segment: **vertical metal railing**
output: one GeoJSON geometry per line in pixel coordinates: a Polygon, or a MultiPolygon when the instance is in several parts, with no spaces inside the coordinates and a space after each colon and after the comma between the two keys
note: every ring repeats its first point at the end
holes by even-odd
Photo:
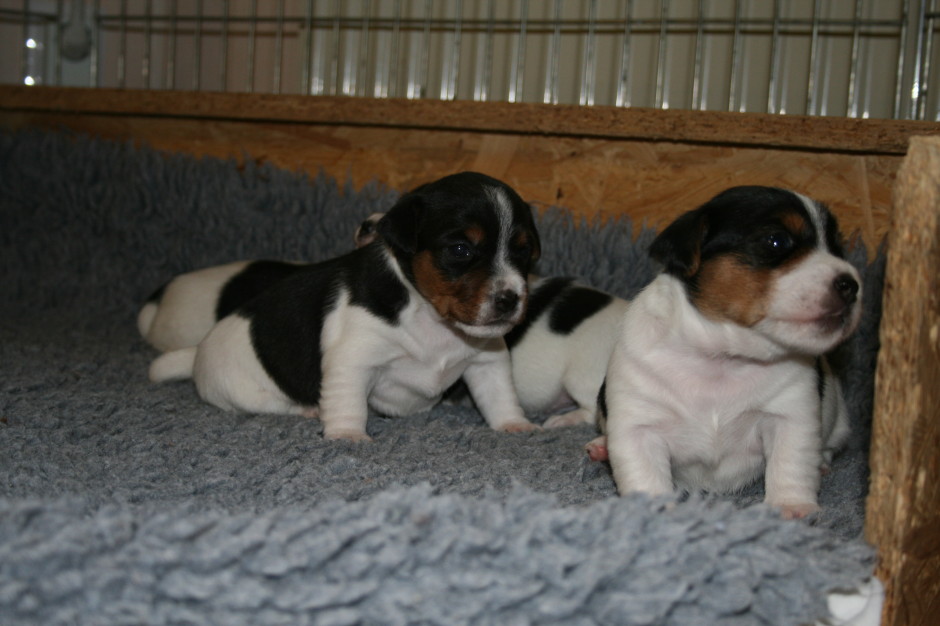
{"type": "Polygon", "coordinates": [[[925,0],[921,6],[918,18],[918,49],[916,75],[916,81],[912,91],[912,116],[916,119],[940,119],[940,99],[934,98],[937,102],[931,115],[928,111],[931,79],[931,70],[934,53],[934,30],[933,26],[939,18],[936,0],[925,0]]]}
{"type": "Polygon", "coordinates": [[[179,1],[175,0],[84,0],[91,40],[88,58],[79,63],[60,54],[64,29],[80,0],[23,0],[0,4],[0,30],[0,54],[9,61],[0,81],[33,84],[81,84],[138,89],[178,89],[345,95],[354,96],[494,100],[628,106],[929,119],[940,119],[940,99],[933,76],[940,68],[935,34],[940,22],[937,0],[816,0],[797,3],[780,0],[662,0],[651,2],[580,0],[566,2],[427,0],[404,3],[400,0],[278,0],[260,5],[256,0],[179,1]]]}
{"type": "Polygon", "coordinates": [[[625,0],[623,23],[623,29],[619,63],[620,63],[619,71],[617,77],[617,90],[615,104],[617,106],[630,106],[631,100],[631,82],[632,72],[630,67],[631,55],[631,44],[633,28],[632,19],[632,10],[633,6],[631,0],[625,0]]]}
{"type": "Polygon", "coordinates": [[[555,0],[551,23],[551,37],[547,57],[546,72],[542,102],[552,104],[558,104],[558,78],[561,47],[562,14],[562,0],[555,0]]]}
{"type": "Polygon", "coordinates": [[[509,92],[507,96],[507,101],[512,103],[522,101],[523,94],[527,39],[528,28],[529,0],[521,0],[520,7],[519,29],[516,38],[509,87],[509,92]]]}

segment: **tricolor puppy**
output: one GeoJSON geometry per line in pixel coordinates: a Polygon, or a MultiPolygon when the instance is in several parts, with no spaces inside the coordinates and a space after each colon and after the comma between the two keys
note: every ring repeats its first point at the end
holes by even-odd
{"type": "Polygon", "coordinates": [[[764,475],[766,502],[782,510],[785,517],[802,517],[816,510],[823,453],[842,445],[848,434],[847,416],[837,380],[819,358],[855,330],[861,315],[859,273],[844,259],[836,220],[823,205],[792,191],[763,187],[736,187],[723,192],[703,206],[680,217],[660,234],[651,247],[651,256],[664,265],[664,271],[632,301],[624,317],[620,337],[613,352],[601,398],[601,411],[606,414],[607,450],[618,489],[622,494],[638,491],[661,495],[679,488],[733,493],[764,475]]]}
{"type": "Polygon", "coordinates": [[[579,284],[572,277],[537,278],[530,285],[530,297],[525,319],[505,336],[510,351],[514,383],[523,409],[530,413],[558,412],[546,420],[544,426],[549,428],[583,423],[596,424],[598,392],[604,379],[619,325],[628,305],[627,301],[602,291],[579,284]],[[573,404],[576,409],[558,413],[573,404]]]}
{"type": "Polygon", "coordinates": [[[260,413],[288,413],[321,417],[327,439],[366,440],[367,408],[393,417],[430,409],[450,385],[462,376],[485,420],[492,428],[509,432],[535,429],[525,418],[512,386],[509,356],[502,336],[522,319],[527,299],[526,274],[541,250],[530,209],[508,185],[479,173],[460,173],[423,186],[403,196],[377,224],[377,240],[341,257],[304,267],[282,279],[217,323],[198,347],[169,352],[157,358],[151,366],[151,380],[193,377],[201,398],[224,409],[260,413]]]}
{"type": "MultiPolygon", "coordinates": [[[[200,269],[177,276],[154,292],[140,310],[137,319],[138,329],[145,340],[160,351],[169,351],[197,345],[217,322],[272,285],[301,268],[302,264],[270,260],[241,261],[200,269]]],[[[355,247],[362,247],[376,238],[375,225],[383,213],[374,213],[359,225],[354,236],[355,247]]]]}

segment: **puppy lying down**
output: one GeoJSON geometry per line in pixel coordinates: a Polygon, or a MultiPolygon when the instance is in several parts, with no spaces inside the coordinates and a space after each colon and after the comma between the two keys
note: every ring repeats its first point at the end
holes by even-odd
{"type": "Polygon", "coordinates": [[[838,381],[821,357],[847,338],[859,323],[861,290],[858,272],[844,259],[836,220],[825,206],[792,191],[763,187],[739,187],[723,192],[703,206],[680,217],[657,237],[649,251],[665,270],[632,301],[625,314],[600,397],[605,436],[587,446],[593,458],[609,457],[618,491],[663,494],[679,489],[733,492],[764,476],[767,503],[780,508],[786,517],[802,517],[816,510],[821,467],[847,439],[849,426],[838,381]]]}
{"type": "MultiPolygon", "coordinates": [[[[622,299],[579,283],[574,278],[529,276],[530,298],[524,317],[505,337],[511,358],[513,380],[522,407],[528,414],[555,413],[543,423],[548,428],[584,423],[596,424],[598,390],[604,378],[615,335],[627,303],[622,299]]],[[[295,273],[303,265],[273,260],[236,262],[197,270],[177,276],[152,294],[138,314],[138,328],[146,341],[161,351],[178,349],[197,345],[218,321],[283,278],[295,273]]],[[[376,225],[385,213],[373,213],[358,226],[353,239],[356,247],[366,246],[376,238],[376,225]]]]}
{"type": "Polygon", "coordinates": [[[368,407],[386,415],[397,416],[430,409],[454,381],[463,377],[484,419],[494,430],[517,431],[536,428],[524,416],[512,386],[509,355],[502,336],[522,318],[528,294],[526,278],[531,264],[540,255],[539,240],[529,208],[509,186],[482,174],[464,172],[429,183],[403,196],[376,226],[378,239],[339,258],[295,269],[214,325],[198,346],[168,352],[155,359],[149,372],[154,382],[192,377],[201,398],[226,410],[320,416],[327,439],[365,440],[368,407]]]}

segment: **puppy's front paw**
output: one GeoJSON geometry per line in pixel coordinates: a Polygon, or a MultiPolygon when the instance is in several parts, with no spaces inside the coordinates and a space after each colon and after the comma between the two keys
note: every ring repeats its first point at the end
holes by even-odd
{"type": "Polygon", "coordinates": [[[324,439],[329,440],[344,440],[356,443],[363,442],[371,442],[372,438],[370,437],[363,431],[351,429],[329,429],[324,431],[324,439]]]}
{"type": "Polygon", "coordinates": [[[591,441],[583,447],[592,461],[604,461],[609,459],[607,445],[607,440],[606,436],[600,436],[591,441]]]}
{"type": "Polygon", "coordinates": [[[301,410],[301,416],[305,418],[312,419],[319,419],[319,409],[318,405],[313,407],[308,407],[301,410]]]}
{"type": "Polygon", "coordinates": [[[501,425],[497,430],[501,432],[512,433],[533,432],[542,429],[537,425],[527,421],[514,421],[501,425]]]}
{"type": "Polygon", "coordinates": [[[777,507],[780,511],[782,518],[790,520],[801,519],[819,511],[819,506],[815,503],[799,503],[795,504],[782,504],[777,507]]]}
{"type": "Polygon", "coordinates": [[[544,428],[552,428],[578,425],[586,423],[590,424],[594,423],[593,416],[590,411],[583,409],[577,409],[570,412],[553,415],[544,422],[544,428]]]}

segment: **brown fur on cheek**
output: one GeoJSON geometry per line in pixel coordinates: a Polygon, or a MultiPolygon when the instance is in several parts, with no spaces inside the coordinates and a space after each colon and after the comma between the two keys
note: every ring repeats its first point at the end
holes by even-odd
{"type": "Polygon", "coordinates": [[[768,297],[773,274],[771,270],[762,270],[746,266],[732,256],[726,255],[711,259],[701,265],[698,275],[697,288],[691,301],[709,319],[730,321],[745,327],[750,327],[758,323],[766,314],[768,297]]]}
{"type": "Polygon", "coordinates": [[[412,266],[418,291],[427,299],[442,317],[468,324],[475,324],[486,297],[487,277],[484,272],[471,272],[454,281],[450,281],[444,278],[436,266],[431,251],[423,251],[414,257],[412,266]]]}

